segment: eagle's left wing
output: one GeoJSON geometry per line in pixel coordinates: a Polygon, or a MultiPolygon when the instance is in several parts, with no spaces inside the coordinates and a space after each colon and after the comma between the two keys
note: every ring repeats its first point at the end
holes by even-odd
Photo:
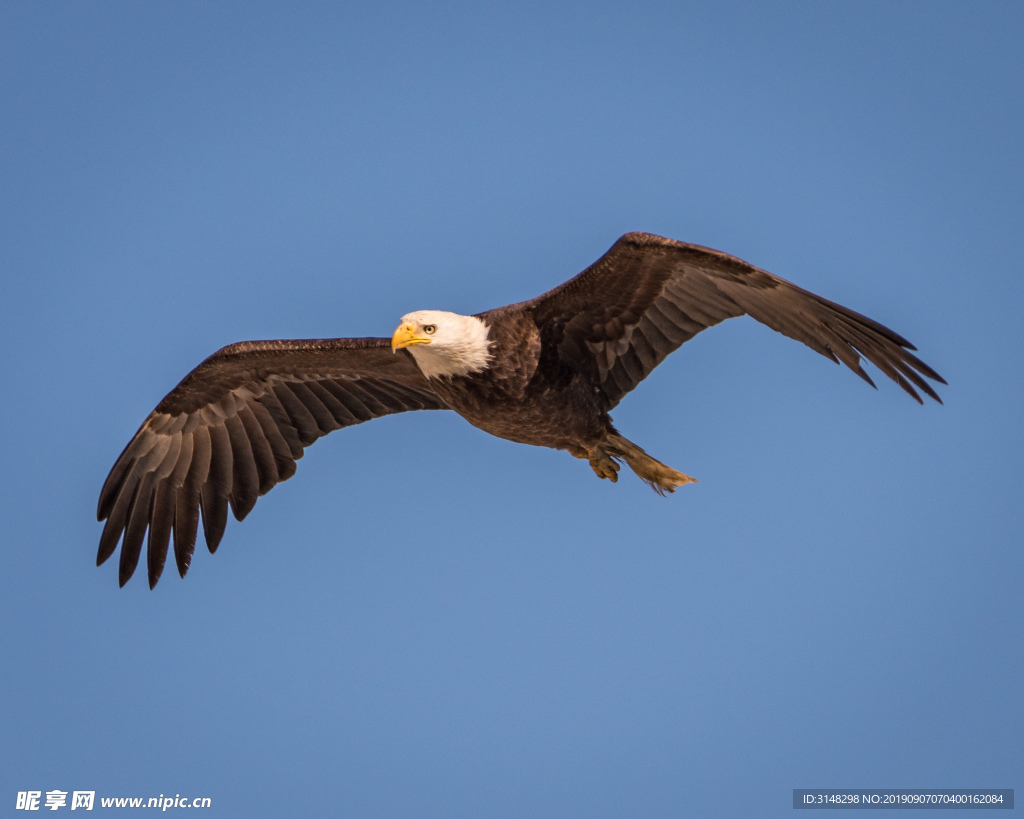
{"type": "Polygon", "coordinates": [[[413,410],[446,408],[407,353],[392,354],[389,338],[245,342],[228,346],[206,359],[158,404],[120,455],[104,484],[98,503],[98,521],[107,520],[99,545],[97,566],[110,558],[123,534],[118,580],[122,586],[134,573],[148,529],[147,563],[150,587],[155,585],[163,569],[172,530],[178,572],[184,577],[193,553],[200,513],[208,549],[214,552],[225,530],[229,505],[237,521],[249,514],[259,496],[293,475],[304,448],[331,431],[393,413],[413,410]]]}

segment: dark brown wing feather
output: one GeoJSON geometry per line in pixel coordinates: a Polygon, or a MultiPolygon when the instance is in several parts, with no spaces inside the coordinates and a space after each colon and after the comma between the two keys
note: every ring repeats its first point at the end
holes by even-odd
{"type": "Polygon", "coordinates": [[[940,403],[940,398],[923,377],[946,383],[938,374],[909,351],[916,349],[904,338],[880,324],[725,253],[649,234],[631,233],[620,238],[604,256],[579,275],[536,299],[501,309],[529,311],[540,329],[545,350],[555,349],[560,359],[582,370],[598,384],[613,406],[675,349],[701,331],[729,318],[746,314],[849,368],[874,386],[859,362],[862,355],[921,403],[917,388],[940,403]]]}
{"type": "Polygon", "coordinates": [[[405,351],[393,356],[388,339],[368,339],[245,342],[224,348],[203,362],[160,402],[118,458],[100,493],[97,519],[107,521],[99,545],[97,565],[108,559],[122,540],[119,580],[123,586],[135,570],[148,531],[147,559],[150,586],[154,587],[162,572],[172,534],[178,572],[184,577],[193,554],[200,514],[208,549],[215,552],[224,532],[229,508],[238,521],[250,512],[259,496],[293,475],[304,448],[331,431],[388,414],[413,410],[446,408],[405,351]]]}

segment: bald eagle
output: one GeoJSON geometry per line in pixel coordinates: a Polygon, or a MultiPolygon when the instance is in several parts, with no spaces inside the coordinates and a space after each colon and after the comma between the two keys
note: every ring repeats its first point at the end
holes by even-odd
{"type": "Polygon", "coordinates": [[[224,534],[229,506],[236,520],[243,520],[261,495],[293,475],[304,448],[331,431],[402,411],[451,409],[485,432],[516,442],[559,449],[588,461],[598,477],[616,482],[620,460],[662,495],[695,480],[655,459],[617,432],[608,413],[672,351],[703,330],[744,313],[840,363],[874,386],[859,360],[863,355],[919,402],[919,391],[942,403],[925,378],[946,382],[910,351],[916,349],[904,338],[880,324],[725,253],[649,234],[629,233],[583,273],[535,299],[470,316],[426,309],[405,315],[391,338],[246,341],[225,347],[202,362],[158,404],[117,459],[100,493],[97,520],[107,520],[98,547],[97,566],[109,558],[123,537],[118,578],[122,586],[134,573],[146,535],[149,585],[154,587],[162,573],[172,532],[177,570],[183,578],[192,559],[200,516],[208,549],[214,553],[224,534]]]}

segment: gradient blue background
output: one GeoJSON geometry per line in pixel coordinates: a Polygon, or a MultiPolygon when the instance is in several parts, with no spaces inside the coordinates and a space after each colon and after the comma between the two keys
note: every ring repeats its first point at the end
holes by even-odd
{"type": "Polygon", "coordinates": [[[1024,230],[1024,7],[1017,3],[782,3],[478,4],[8,3],[0,7],[0,453],[2,457],[1,806],[12,814],[16,790],[95,789],[99,795],[210,795],[215,816],[789,816],[797,787],[1024,787],[1022,615],[1022,234],[1024,230]],[[567,455],[495,440],[446,412],[391,417],[335,434],[308,450],[296,477],[261,500],[244,524],[231,523],[216,557],[200,549],[184,583],[170,566],[154,593],[141,573],[118,591],[115,560],[96,570],[95,499],[114,458],[156,402],[205,356],[233,340],[390,334],[403,312],[430,307],[470,313],[537,295],[581,270],[626,230],[646,230],[726,250],[896,328],[948,379],[944,405],[918,406],[875,370],[880,390],[747,318],[729,322],[691,341],[623,402],[614,419],[627,436],[703,482],[662,500],[630,475],[613,486],[567,455]]]}

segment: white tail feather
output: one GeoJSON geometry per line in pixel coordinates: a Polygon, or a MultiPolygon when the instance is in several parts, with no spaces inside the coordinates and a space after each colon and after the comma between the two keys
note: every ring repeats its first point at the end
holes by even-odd
{"type": "Polygon", "coordinates": [[[609,456],[623,459],[634,473],[661,495],[674,492],[676,487],[698,481],[694,478],[684,474],[649,456],[643,449],[617,433],[611,433],[605,437],[601,444],[601,449],[609,456]]]}

